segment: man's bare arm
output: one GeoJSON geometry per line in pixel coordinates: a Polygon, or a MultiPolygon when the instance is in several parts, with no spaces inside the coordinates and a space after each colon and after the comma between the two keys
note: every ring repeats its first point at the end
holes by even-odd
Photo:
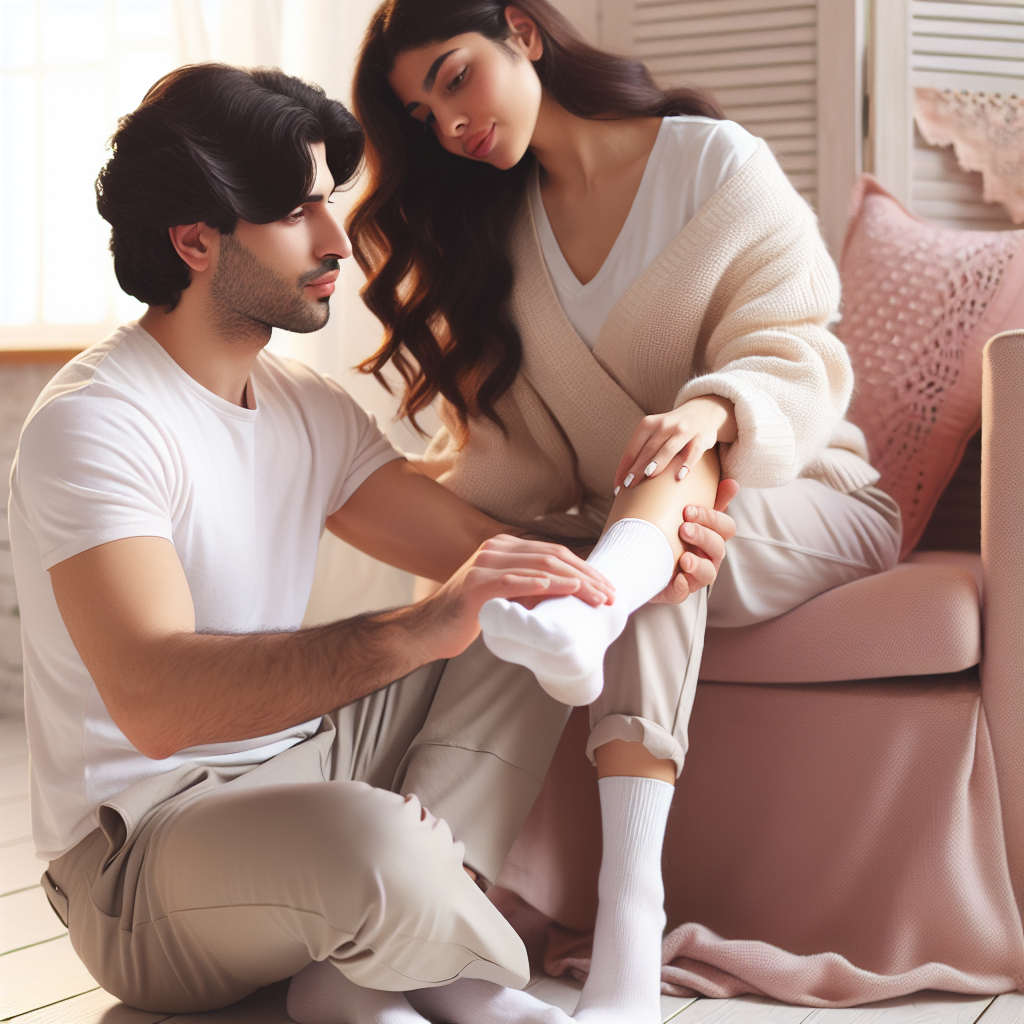
{"type": "Polygon", "coordinates": [[[67,628],[114,721],[141,753],[157,760],[186,747],[241,740],[276,732],[358,699],[427,662],[458,654],[478,635],[478,610],[487,599],[575,593],[588,570],[558,557],[558,548],[500,535],[485,542],[434,595],[416,605],[295,632],[230,635],[196,634],[193,604],[186,577],[173,545],[165,539],[142,537],[115,541],[86,551],[54,566],[50,571],[55,598],[67,628]]]}
{"type": "MultiPolygon", "coordinates": [[[[481,512],[404,460],[394,460],[373,473],[337,512],[328,518],[327,527],[337,536],[373,557],[424,578],[442,582],[448,579],[484,541],[501,533],[523,536],[523,531],[502,523],[481,512]]],[[[599,604],[612,595],[612,591],[598,574],[585,571],[580,558],[581,586],[577,596],[591,604],[599,604]]],[[[560,540],[530,535],[530,539],[543,540],[559,550],[559,555],[551,554],[549,568],[568,552],[560,540]]]]}

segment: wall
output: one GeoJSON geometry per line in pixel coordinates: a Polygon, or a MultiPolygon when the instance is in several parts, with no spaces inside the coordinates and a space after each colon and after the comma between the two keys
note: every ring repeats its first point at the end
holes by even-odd
{"type": "Polygon", "coordinates": [[[23,689],[20,626],[10,547],[7,509],[10,473],[22,423],[41,389],[55,372],[56,366],[43,364],[13,365],[0,363],[0,467],[3,501],[0,511],[0,717],[23,714],[23,689]]]}

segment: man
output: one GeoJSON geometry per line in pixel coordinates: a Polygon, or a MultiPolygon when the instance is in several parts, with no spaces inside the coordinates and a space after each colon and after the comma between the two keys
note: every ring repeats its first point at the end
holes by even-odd
{"type": "MultiPolygon", "coordinates": [[[[529,975],[523,944],[484,896],[540,787],[568,710],[545,695],[526,670],[495,660],[477,639],[479,609],[486,600],[572,594],[595,605],[613,598],[608,583],[565,547],[515,536],[412,468],[337,384],[263,351],[273,326],[308,332],[322,327],[348,240],[327,207],[336,186],[353,176],[361,156],[361,133],[348,112],[317,89],[278,72],[203,65],[179,69],[158,82],[113,136],[113,155],[97,182],[98,208],[111,225],[115,270],[123,288],[150,305],[146,315],[76,358],[46,388],[25,426],[12,477],[10,520],[25,647],[27,717],[33,766],[33,826],[38,855],[49,863],[42,885],[88,969],[105,988],[133,1005],[162,1012],[210,1010],[296,972],[288,1006],[296,1020],[386,1024],[423,1020],[413,1007],[457,1021],[565,1019],[517,990],[529,975]],[[443,582],[436,594],[414,606],[301,630],[323,525],[391,564],[443,582]]],[[[685,555],[674,599],[714,578],[732,521],[705,511],[699,553],[685,555]]]]}

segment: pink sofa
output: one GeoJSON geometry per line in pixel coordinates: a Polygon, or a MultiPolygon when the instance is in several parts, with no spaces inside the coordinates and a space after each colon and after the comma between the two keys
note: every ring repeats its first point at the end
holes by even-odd
{"type": "MultiPolygon", "coordinates": [[[[927,989],[985,994],[1024,989],[1024,444],[1024,329],[993,336],[981,353],[964,349],[962,380],[978,362],[982,386],[981,551],[913,551],[895,570],[826,593],[772,622],[738,629],[709,630],[690,732],[690,748],[673,807],[664,854],[668,930],[664,951],[663,985],[666,993],[729,996],[751,992],[806,1006],[849,1006],[927,989]]],[[[532,956],[550,973],[586,976],[601,846],[596,780],[584,753],[588,719],[581,708],[573,714],[537,803],[491,895],[525,937],[532,956]]],[[[923,517],[919,487],[903,510],[918,514],[918,536],[960,456],[956,452],[923,517]]],[[[1024,295],[1015,284],[1009,313],[1024,328],[1024,295]]]]}

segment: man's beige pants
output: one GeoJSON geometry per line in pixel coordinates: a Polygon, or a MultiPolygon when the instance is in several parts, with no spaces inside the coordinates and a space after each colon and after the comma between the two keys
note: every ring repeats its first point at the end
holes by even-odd
{"type": "MultiPolygon", "coordinates": [[[[479,641],[456,660],[430,665],[325,719],[319,735],[249,771],[188,767],[139,785],[101,809],[101,828],[52,865],[42,882],[87,967],[103,987],[132,1005],[167,1012],[197,1011],[227,1004],[316,960],[331,959],[348,978],[370,988],[405,991],[471,976],[520,987],[529,975],[523,943],[463,871],[463,862],[493,881],[537,794],[569,711],[549,698],[526,670],[495,660],[479,641]]],[[[732,627],[774,617],[830,588],[893,566],[899,553],[900,527],[898,506],[874,487],[847,496],[808,479],[783,488],[742,491],[729,509],[739,528],[710,597],[703,590],[682,605],[647,605],[636,612],[605,658],[605,691],[592,707],[589,753],[612,738],[641,741],[657,756],[683,764],[706,623],[732,627]]]]}
{"type": "Polygon", "coordinates": [[[494,659],[479,640],[459,659],[430,664],[323,720],[317,735],[256,767],[227,770],[192,765],[139,784],[100,809],[101,827],[49,867],[42,884],[88,970],[105,989],[133,1006],[163,1012],[193,1012],[224,1006],[317,960],[330,958],[353,982],[381,990],[407,990],[475,977],[521,988],[530,977],[526,951],[519,937],[462,868],[464,863],[493,881],[539,791],[569,710],[546,695],[527,671],[494,659]]]}

